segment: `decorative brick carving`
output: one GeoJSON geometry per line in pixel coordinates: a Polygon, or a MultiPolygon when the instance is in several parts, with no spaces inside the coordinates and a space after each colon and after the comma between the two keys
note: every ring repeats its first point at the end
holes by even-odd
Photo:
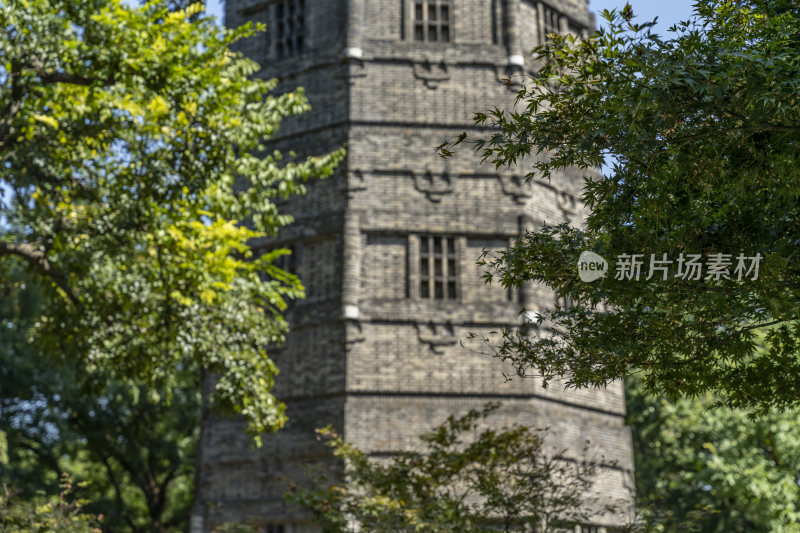
{"type": "Polygon", "coordinates": [[[365,339],[365,335],[363,331],[362,325],[360,320],[351,320],[348,326],[346,334],[346,339],[345,343],[347,347],[349,347],[355,344],[363,342],[365,339]]]}
{"type": "Polygon", "coordinates": [[[348,74],[348,82],[351,86],[356,84],[357,80],[367,77],[367,74],[365,64],[363,60],[356,58],[350,58],[350,66],[348,74]]]}
{"type": "Polygon", "coordinates": [[[438,324],[430,322],[426,324],[416,323],[417,334],[420,342],[428,344],[432,352],[436,354],[443,354],[445,346],[455,345],[458,341],[451,323],[438,324]]]}
{"type": "Polygon", "coordinates": [[[347,196],[350,200],[354,198],[355,193],[366,190],[367,189],[366,182],[365,178],[361,170],[354,170],[348,178],[346,185],[347,196]]]}
{"type": "Polygon", "coordinates": [[[576,211],[577,202],[575,196],[564,191],[555,191],[557,204],[560,210],[570,213],[575,213],[576,211]]]}
{"type": "Polygon", "coordinates": [[[519,204],[523,204],[532,197],[533,193],[529,184],[525,180],[524,176],[514,175],[516,176],[498,175],[503,192],[508,195],[513,197],[514,201],[519,204]]]}
{"type": "Polygon", "coordinates": [[[431,63],[428,59],[424,63],[413,63],[413,72],[416,79],[422,80],[426,87],[430,89],[436,89],[439,83],[449,80],[450,76],[447,65],[443,61],[436,64],[431,63]]]}
{"type": "Polygon", "coordinates": [[[433,202],[438,203],[444,195],[451,193],[453,191],[453,187],[451,179],[447,172],[440,174],[434,174],[429,171],[422,175],[414,173],[414,185],[416,190],[425,194],[428,199],[433,202]]]}

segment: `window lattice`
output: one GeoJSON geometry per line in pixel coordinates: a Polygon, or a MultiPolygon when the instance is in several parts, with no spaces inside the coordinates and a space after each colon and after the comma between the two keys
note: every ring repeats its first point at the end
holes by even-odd
{"type": "Polygon", "coordinates": [[[276,53],[279,58],[291,56],[299,54],[303,49],[305,26],[305,0],[283,0],[276,3],[274,7],[274,24],[276,53]]]}
{"type": "Polygon", "coordinates": [[[585,34],[586,30],[580,26],[577,25],[570,21],[567,21],[567,31],[572,34],[576,36],[582,36],[585,34]]]}
{"type": "Polygon", "coordinates": [[[560,16],[559,12],[547,6],[543,6],[543,35],[545,36],[549,34],[560,34],[561,32],[560,16]]]}
{"type": "Polygon", "coordinates": [[[418,41],[437,42],[449,42],[451,39],[451,30],[452,8],[451,0],[414,0],[414,40],[418,41]]]}
{"type": "MultiPolygon", "coordinates": [[[[563,311],[570,310],[573,306],[573,302],[571,297],[567,295],[561,295],[556,292],[555,299],[555,305],[563,311]]],[[[585,526],[588,527],[594,527],[592,526],[585,526]]]]}
{"type": "Polygon", "coordinates": [[[296,257],[295,248],[292,246],[285,247],[290,251],[290,254],[282,255],[277,257],[273,263],[275,266],[288,273],[295,274],[297,273],[296,257]]]}
{"type": "Polygon", "coordinates": [[[539,3],[538,6],[540,18],[540,33],[541,43],[546,42],[548,34],[572,34],[578,37],[585,36],[588,30],[582,24],[568,18],[555,9],[552,8],[543,3],[539,3]]]}
{"type": "Polygon", "coordinates": [[[444,300],[453,300],[457,298],[457,288],[456,284],[457,274],[455,244],[455,239],[451,237],[433,236],[421,236],[420,241],[420,298],[426,298],[444,300]]]}
{"type": "MultiPolygon", "coordinates": [[[[287,273],[292,275],[299,276],[299,268],[301,265],[299,264],[295,246],[285,245],[279,247],[288,249],[291,253],[289,254],[278,256],[273,261],[273,265],[287,273]]],[[[272,278],[266,270],[260,270],[258,274],[262,281],[272,281],[276,278],[272,278]]],[[[297,300],[288,297],[285,301],[287,305],[287,308],[291,308],[297,300]]],[[[269,253],[273,250],[267,249],[261,249],[259,252],[269,253]]]]}

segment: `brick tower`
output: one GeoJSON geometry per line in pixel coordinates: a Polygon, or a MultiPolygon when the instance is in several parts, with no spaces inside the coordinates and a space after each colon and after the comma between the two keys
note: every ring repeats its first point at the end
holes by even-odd
{"type": "MultiPolygon", "coordinates": [[[[604,494],[630,499],[632,456],[629,430],[623,423],[624,397],[621,383],[601,390],[566,391],[554,384],[545,391],[535,379],[504,381],[502,364],[465,339],[469,332],[485,334],[502,326],[520,324],[519,309],[553,306],[553,293],[532,287],[515,292],[484,284],[475,260],[484,248],[501,249],[524,230],[540,224],[582,220],[577,191],[582,182],[580,175],[564,173],[545,183],[524,184],[522,169],[501,170],[481,165],[467,148],[448,161],[438,158],[433,147],[470,127],[473,112],[513,104],[513,95],[499,80],[530,68],[526,53],[552,32],[584,33],[595,24],[583,0],[226,0],[226,24],[235,27],[252,20],[266,23],[269,30],[241,44],[241,50],[262,65],[261,77],[282,79],[281,91],[304,86],[314,111],[286,122],[274,141],[277,149],[316,155],[347,144],[347,159],[332,178],[310,185],[308,194],[280,206],[295,216],[295,223],[264,247],[289,247],[294,253],[286,265],[306,284],[308,299],[295,303],[288,314],[292,330],[286,345],[272,354],[281,372],[275,394],[288,405],[289,424],[275,435],[265,436],[262,449],[252,449],[238,421],[207,419],[201,440],[197,500],[192,521],[192,532],[208,531],[215,522],[262,517],[267,533],[297,533],[315,530],[283,503],[284,480],[301,475],[303,464],[323,457],[313,429],[331,424],[362,449],[379,455],[416,445],[418,436],[453,413],[462,413],[492,400],[503,402],[495,421],[550,428],[557,445],[578,452],[589,439],[595,452],[618,465],[604,469],[597,483],[604,494]]],[[[586,531],[603,531],[620,519],[599,513],[586,531]]]]}

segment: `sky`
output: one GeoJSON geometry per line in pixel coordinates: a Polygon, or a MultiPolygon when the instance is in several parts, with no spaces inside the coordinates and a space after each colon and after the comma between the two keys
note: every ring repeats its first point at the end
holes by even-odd
{"type": "MultiPolygon", "coordinates": [[[[688,0],[629,0],[635,15],[641,21],[648,21],[658,17],[658,22],[656,29],[659,33],[666,34],[667,28],[680,21],[690,18],[692,14],[692,1],[688,0]]],[[[589,0],[589,9],[597,14],[597,24],[604,22],[598,13],[605,9],[622,8],[625,4],[624,0],[589,0]]]]}
{"type": "MultiPolygon", "coordinates": [[[[689,18],[692,12],[692,0],[630,0],[634,13],[644,21],[658,17],[659,22],[656,28],[660,33],[665,34],[668,27],[677,22],[689,18]]],[[[589,8],[596,13],[604,9],[620,8],[624,6],[624,0],[590,0],[589,8]]],[[[207,0],[207,11],[221,20],[223,8],[221,0],[207,0]]],[[[598,24],[602,22],[601,18],[597,16],[598,24]]]]}

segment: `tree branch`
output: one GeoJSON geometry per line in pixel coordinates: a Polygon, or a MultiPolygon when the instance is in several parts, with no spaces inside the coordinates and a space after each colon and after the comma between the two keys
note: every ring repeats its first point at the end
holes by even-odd
{"type": "Polygon", "coordinates": [[[767,327],[778,324],[786,322],[790,322],[796,320],[795,318],[791,317],[790,318],[780,319],[775,319],[775,320],[763,323],[755,324],[743,327],[738,330],[740,332],[767,327]]]}
{"type": "Polygon", "coordinates": [[[10,133],[12,120],[20,110],[22,99],[24,93],[19,81],[21,68],[20,61],[12,60],[9,75],[11,79],[11,91],[9,100],[2,113],[3,118],[0,122],[0,148],[5,147],[10,133]]]}
{"type": "Polygon", "coordinates": [[[63,274],[54,268],[52,264],[47,258],[45,252],[39,249],[34,244],[28,243],[12,243],[0,241],[0,256],[7,255],[15,255],[22,258],[36,267],[38,272],[52,280],[58,287],[62,289],[73,304],[81,310],[82,306],[78,297],[69,284],[63,274]]]}
{"type": "Polygon", "coordinates": [[[110,74],[105,78],[95,79],[66,72],[50,71],[46,71],[44,63],[37,57],[34,56],[29,58],[29,64],[35,71],[43,85],[58,83],[65,83],[84,86],[90,86],[98,81],[101,85],[111,85],[114,81],[114,77],[110,74]]]}
{"type": "Polygon", "coordinates": [[[33,56],[22,60],[14,58],[11,62],[11,71],[9,75],[11,79],[11,93],[8,102],[3,110],[0,122],[0,148],[8,147],[9,135],[13,119],[21,109],[24,96],[30,93],[30,85],[34,87],[32,92],[37,92],[36,85],[41,86],[64,83],[89,87],[97,83],[103,87],[115,84],[114,75],[110,73],[104,78],[95,79],[67,72],[45,71],[45,64],[37,57],[33,56]],[[38,83],[26,83],[24,87],[21,82],[22,76],[22,70],[25,66],[31,68],[39,78],[38,83]]]}
{"type": "Polygon", "coordinates": [[[115,494],[116,499],[122,511],[121,513],[124,519],[131,527],[134,532],[140,531],[133,521],[125,512],[125,504],[120,485],[106,456],[97,450],[95,451],[106,469],[108,477],[112,484],[115,494]]]}
{"type": "Polygon", "coordinates": [[[27,436],[23,436],[19,443],[22,448],[30,451],[39,457],[43,461],[51,467],[59,479],[63,478],[64,473],[60,466],[56,457],[50,453],[45,451],[38,446],[35,446],[31,443],[41,444],[41,442],[27,436]]]}

